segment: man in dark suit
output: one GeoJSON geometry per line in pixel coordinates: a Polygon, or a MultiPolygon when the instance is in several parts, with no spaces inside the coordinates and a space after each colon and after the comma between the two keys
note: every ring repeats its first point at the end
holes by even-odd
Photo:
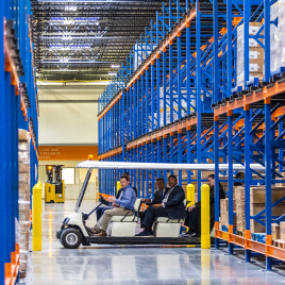
{"type": "Polygon", "coordinates": [[[145,217],[142,224],[144,231],[136,236],[148,236],[153,235],[152,228],[153,223],[156,217],[168,217],[171,219],[184,219],[185,215],[185,207],[184,205],[185,193],[182,187],[177,184],[177,177],[174,175],[170,175],[168,178],[168,182],[170,189],[165,196],[161,203],[162,204],[156,204],[149,207],[146,211],[145,217]]]}
{"type": "MultiPolygon", "coordinates": [[[[157,189],[155,190],[153,199],[142,199],[142,203],[146,203],[149,207],[150,206],[157,204],[161,204],[163,199],[165,198],[165,196],[170,189],[169,187],[166,187],[165,182],[163,178],[158,178],[156,181],[156,185],[157,189]]],[[[146,211],[140,211],[139,214],[141,220],[141,224],[143,224],[144,216],[145,218],[146,211]]]]}

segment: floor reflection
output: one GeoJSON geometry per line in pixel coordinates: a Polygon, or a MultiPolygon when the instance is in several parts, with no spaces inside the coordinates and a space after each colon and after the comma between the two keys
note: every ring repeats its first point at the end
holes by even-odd
{"type": "MultiPolygon", "coordinates": [[[[283,271],[277,272],[264,272],[255,264],[247,264],[239,257],[227,255],[223,252],[218,250],[202,250],[198,248],[137,248],[133,246],[125,248],[118,246],[98,245],[88,248],[80,248],[76,250],[65,250],[56,238],[55,234],[66,215],[74,210],[75,203],[67,202],[63,204],[43,205],[43,252],[33,252],[33,261],[34,273],[30,284],[35,285],[66,285],[116,284],[121,285],[147,284],[152,285],[192,285],[201,284],[206,285],[211,284],[252,284],[256,285],[269,284],[285,284],[285,275],[283,271]]],[[[94,207],[93,203],[84,202],[83,207],[86,213],[94,207]]],[[[95,221],[95,215],[87,224],[93,225],[95,221]]]]}

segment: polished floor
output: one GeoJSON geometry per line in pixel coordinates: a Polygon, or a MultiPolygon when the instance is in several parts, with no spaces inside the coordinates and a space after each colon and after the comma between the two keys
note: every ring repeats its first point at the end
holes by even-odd
{"type": "MultiPolygon", "coordinates": [[[[32,273],[30,279],[25,281],[27,285],[92,285],[96,284],[121,285],[134,285],[139,284],[156,285],[233,284],[252,284],[256,285],[271,284],[285,284],[285,265],[278,265],[277,270],[273,272],[264,272],[264,259],[257,260],[252,264],[245,263],[243,253],[231,256],[220,250],[202,250],[198,248],[166,248],[152,247],[152,248],[128,246],[102,246],[82,247],[76,250],[70,250],[64,249],[56,238],[55,234],[66,215],[74,211],[75,202],[67,202],[63,204],[43,204],[43,248],[41,252],[32,252],[32,273]]],[[[90,202],[83,202],[82,207],[83,212],[89,212],[95,205],[90,202]]],[[[95,215],[87,224],[92,225],[95,220],[95,215]]]]}

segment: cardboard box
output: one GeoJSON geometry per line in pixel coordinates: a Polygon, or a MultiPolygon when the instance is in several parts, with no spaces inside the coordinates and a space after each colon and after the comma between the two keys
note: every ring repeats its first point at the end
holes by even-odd
{"type": "Polygon", "coordinates": [[[30,164],[23,163],[19,163],[19,173],[29,173],[30,171],[30,164]]]}
{"type": "Polygon", "coordinates": [[[24,233],[29,233],[30,231],[31,225],[30,221],[23,221],[21,220],[19,221],[20,231],[24,233]]]}
{"type": "Polygon", "coordinates": [[[272,238],[272,239],[277,240],[275,239],[280,239],[280,227],[277,223],[273,223],[272,225],[271,223],[272,238]]]}
{"type": "MultiPolygon", "coordinates": [[[[263,24],[264,23],[258,22],[250,22],[249,25],[249,35],[256,35],[260,29],[263,24]]],[[[243,35],[244,33],[244,24],[243,24],[238,27],[238,35],[243,35]]],[[[260,35],[264,35],[264,29],[260,34],[260,35]]]]}
{"type": "Polygon", "coordinates": [[[29,132],[27,132],[27,131],[23,129],[19,129],[18,131],[19,141],[28,141],[30,137],[29,132]]]}
{"type": "Polygon", "coordinates": [[[20,183],[19,186],[19,195],[22,194],[26,194],[30,195],[30,184],[26,183],[20,183]]]}
{"type": "Polygon", "coordinates": [[[24,221],[29,221],[30,219],[30,212],[24,211],[20,212],[19,213],[19,220],[24,221]]]}
{"type": "Polygon", "coordinates": [[[27,194],[19,193],[19,201],[25,201],[30,202],[30,196],[31,198],[30,194],[27,194]]]}
{"type": "MultiPolygon", "coordinates": [[[[250,187],[250,202],[253,203],[265,203],[266,199],[265,198],[265,186],[259,186],[255,187],[250,187]]],[[[271,189],[271,195],[272,203],[273,203],[284,197],[285,197],[285,187],[277,187],[273,186],[271,189]]]]}
{"type": "Polygon", "coordinates": [[[236,205],[236,213],[237,217],[245,217],[245,205],[244,203],[240,204],[240,203],[236,205]]]}
{"type": "Polygon", "coordinates": [[[245,193],[244,186],[237,186],[233,187],[235,188],[235,199],[238,200],[244,200],[245,198],[245,193]]]}
{"type": "Polygon", "coordinates": [[[221,199],[220,201],[221,209],[221,213],[227,213],[228,211],[228,199],[221,199]]]}
{"type": "Polygon", "coordinates": [[[23,163],[28,164],[30,163],[30,155],[28,151],[19,151],[18,154],[19,163],[23,163]]]}
{"type": "Polygon", "coordinates": [[[285,221],[281,222],[280,223],[280,238],[281,240],[285,240],[285,221]]]}
{"type": "Polygon", "coordinates": [[[259,223],[252,219],[250,221],[250,229],[251,233],[265,233],[265,227],[259,223]]]}
{"type": "MultiPolygon", "coordinates": [[[[266,207],[265,203],[261,203],[257,204],[255,203],[251,203],[250,206],[250,215],[256,215],[265,209],[266,207]]],[[[284,214],[285,214],[285,204],[283,203],[281,203],[272,208],[272,215],[275,216],[280,216],[284,214]]]]}
{"type": "Polygon", "coordinates": [[[30,173],[19,173],[19,183],[26,184],[30,184],[30,173]]]}
{"type": "Polygon", "coordinates": [[[28,213],[30,213],[30,201],[20,201],[18,202],[19,210],[19,214],[27,212],[28,213]]]}
{"type": "Polygon", "coordinates": [[[245,229],[245,219],[243,218],[238,218],[238,216],[236,221],[237,225],[237,230],[238,232],[242,232],[243,233],[245,229]]]}

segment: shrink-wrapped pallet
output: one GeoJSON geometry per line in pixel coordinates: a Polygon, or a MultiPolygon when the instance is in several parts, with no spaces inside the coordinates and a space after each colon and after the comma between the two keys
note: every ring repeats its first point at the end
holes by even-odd
{"type": "Polygon", "coordinates": [[[29,266],[29,260],[30,238],[30,229],[31,225],[30,216],[30,207],[31,209],[30,200],[30,138],[29,133],[25,130],[19,130],[19,143],[18,147],[19,169],[19,198],[18,202],[19,212],[19,235],[20,257],[20,266],[19,270],[20,278],[26,278],[29,266]]]}
{"type": "MultiPolygon", "coordinates": [[[[255,78],[259,78],[259,81],[262,81],[264,73],[264,50],[260,44],[264,44],[264,39],[260,38],[257,40],[253,38],[249,38],[249,80],[253,80],[255,78]]],[[[245,71],[245,58],[244,56],[245,52],[244,43],[245,45],[244,38],[244,26],[243,24],[238,27],[237,34],[237,68],[236,66],[237,74],[237,80],[236,85],[244,87],[245,71]]],[[[257,22],[249,22],[249,35],[252,36],[257,35],[263,23],[257,22]]],[[[263,35],[264,34],[264,30],[258,34],[263,35]]]]}
{"type": "Polygon", "coordinates": [[[277,70],[281,67],[285,67],[285,4],[283,0],[282,1],[278,1],[273,5],[271,5],[271,10],[270,12],[272,25],[271,23],[270,28],[270,59],[271,59],[270,63],[271,73],[277,70]]]}

